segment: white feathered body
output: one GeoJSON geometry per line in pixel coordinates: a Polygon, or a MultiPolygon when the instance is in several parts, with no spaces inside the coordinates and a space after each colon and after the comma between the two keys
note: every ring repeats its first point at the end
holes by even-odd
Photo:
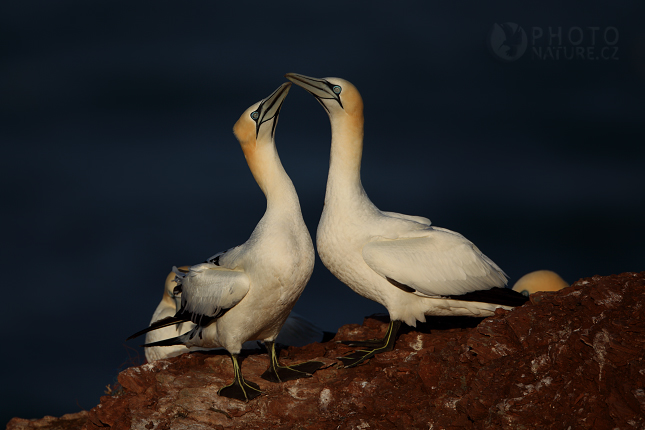
{"type": "MultiPolygon", "coordinates": [[[[310,321],[295,312],[291,312],[282,327],[275,342],[290,346],[302,346],[322,340],[324,335],[323,330],[310,321]]],[[[150,324],[154,323],[168,317],[172,317],[176,314],[180,307],[181,296],[173,294],[175,274],[171,273],[166,283],[165,295],[154,312],[150,324]]],[[[155,346],[145,348],[145,354],[148,362],[177,356],[192,351],[209,350],[218,348],[193,347],[189,349],[184,345],[174,345],[170,346],[155,346]]],[[[188,332],[196,326],[191,322],[185,322],[180,324],[161,328],[146,333],[145,344],[151,343],[179,336],[188,332]]],[[[243,344],[243,349],[255,349],[259,347],[256,341],[249,340],[243,344]]]]}
{"type": "Polygon", "coordinates": [[[477,302],[468,302],[441,298],[442,295],[455,295],[502,285],[506,282],[503,272],[468,240],[458,233],[381,212],[369,202],[363,202],[363,207],[359,204],[346,206],[336,215],[334,206],[326,204],[317,232],[317,249],[322,262],[336,277],[357,293],[386,307],[392,320],[401,320],[414,327],[417,321],[425,322],[425,315],[445,316],[449,315],[490,316],[499,305],[477,302]],[[416,293],[407,292],[394,286],[386,277],[415,289],[416,293]]]}
{"type": "Polygon", "coordinates": [[[230,250],[220,256],[219,265],[206,270],[222,268],[242,272],[248,279],[248,291],[241,301],[214,322],[205,327],[195,327],[190,333],[183,336],[186,347],[203,347],[208,348],[223,347],[232,353],[238,353],[245,341],[254,340],[275,340],[290,312],[300,296],[313,271],[314,261],[314,252],[312,243],[298,207],[298,213],[268,210],[246,243],[230,250]],[[192,331],[198,332],[191,339],[192,331]]]}
{"type": "MultiPolygon", "coordinates": [[[[324,335],[323,330],[307,319],[295,312],[291,312],[279,332],[275,342],[290,346],[302,346],[322,340],[324,335]]],[[[176,285],[174,281],[175,273],[171,273],[167,281],[164,296],[154,312],[150,324],[175,315],[180,307],[181,295],[174,295],[173,290],[176,285]]],[[[145,354],[148,362],[177,356],[192,351],[209,350],[221,348],[192,347],[190,349],[184,345],[174,345],[170,346],[155,346],[145,348],[145,354]]],[[[191,322],[185,322],[180,324],[161,328],[146,333],[145,342],[147,344],[172,338],[187,333],[197,325],[191,322]]],[[[243,343],[243,349],[255,349],[259,347],[253,339],[243,343]]]]}

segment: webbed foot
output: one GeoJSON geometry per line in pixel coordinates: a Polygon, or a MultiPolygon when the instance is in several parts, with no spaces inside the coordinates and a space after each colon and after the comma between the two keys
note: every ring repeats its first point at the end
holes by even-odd
{"type": "Polygon", "coordinates": [[[246,402],[259,396],[263,393],[258,385],[250,381],[246,381],[241,374],[241,368],[238,363],[237,359],[237,355],[231,355],[234,368],[234,381],[230,384],[222,388],[218,391],[218,395],[246,402]]]}
{"type": "Polygon", "coordinates": [[[359,341],[347,340],[343,340],[335,342],[352,347],[375,348],[373,349],[384,347],[386,343],[385,339],[371,339],[369,340],[359,341]]]}
{"type": "Polygon", "coordinates": [[[352,346],[358,346],[371,347],[374,349],[365,350],[361,349],[353,352],[343,357],[339,357],[337,358],[343,362],[345,368],[349,368],[357,366],[363,363],[368,359],[379,353],[390,351],[394,348],[397,334],[401,324],[401,321],[395,320],[390,322],[387,331],[383,339],[376,339],[365,341],[343,341],[342,343],[352,346]]]}
{"type": "Polygon", "coordinates": [[[267,348],[269,353],[270,363],[268,369],[260,376],[264,379],[276,383],[307,377],[311,377],[314,372],[324,365],[324,362],[315,361],[311,361],[285,366],[279,365],[278,356],[275,351],[275,344],[272,342],[265,342],[267,348]]]}

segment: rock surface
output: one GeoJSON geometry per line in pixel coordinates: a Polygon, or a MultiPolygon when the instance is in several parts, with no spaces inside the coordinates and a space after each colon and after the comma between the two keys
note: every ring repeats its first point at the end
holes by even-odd
{"type": "MultiPolygon", "coordinates": [[[[6,429],[94,429],[104,427],[119,429],[419,429],[645,429],[645,272],[582,279],[563,291],[533,294],[529,303],[512,311],[500,310],[491,318],[429,318],[427,323],[401,331],[394,351],[378,355],[366,364],[352,369],[338,369],[336,358],[353,349],[333,342],[283,350],[280,358],[286,363],[317,359],[329,364],[310,378],[275,385],[258,377],[268,366],[267,354],[252,354],[243,359],[242,368],[245,378],[259,384],[266,394],[248,403],[218,397],[217,390],[233,378],[230,358],[224,353],[193,353],[124,370],[117,379],[123,388],[114,395],[101,397],[101,403],[88,412],[38,420],[13,419],[6,429]]],[[[362,339],[382,336],[387,326],[387,317],[370,317],[361,325],[347,325],[340,329],[335,339],[362,339]]]]}

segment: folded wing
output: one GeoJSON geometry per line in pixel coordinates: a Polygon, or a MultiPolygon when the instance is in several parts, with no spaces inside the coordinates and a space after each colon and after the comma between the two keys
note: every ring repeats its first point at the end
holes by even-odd
{"type": "Polygon", "coordinates": [[[442,229],[428,232],[426,236],[421,237],[370,242],[363,247],[362,255],[368,266],[395,286],[407,291],[429,296],[439,296],[458,295],[489,288],[504,286],[507,282],[505,273],[472,243],[459,234],[442,229]]]}
{"type": "Polygon", "coordinates": [[[407,215],[394,212],[382,211],[381,212],[385,215],[391,217],[402,219],[415,222],[426,225],[431,225],[431,222],[429,218],[419,216],[407,215]]]}
{"type": "Polygon", "coordinates": [[[204,325],[219,317],[242,300],[249,291],[250,283],[248,277],[243,271],[224,268],[212,263],[203,263],[191,267],[187,273],[173,269],[177,275],[178,283],[182,293],[181,298],[181,307],[177,315],[189,319],[196,324],[204,325]]]}

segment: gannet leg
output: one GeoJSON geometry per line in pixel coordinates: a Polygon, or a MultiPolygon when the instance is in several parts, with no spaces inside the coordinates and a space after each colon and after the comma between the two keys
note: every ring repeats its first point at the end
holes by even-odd
{"type": "Polygon", "coordinates": [[[260,376],[264,379],[276,383],[307,377],[311,377],[314,372],[324,365],[324,362],[315,361],[311,361],[285,366],[279,365],[278,356],[275,351],[275,342],[265,341],[265,345],[268,349],[270,362],[268,369],[260,376]]]}
{"type": "Polygon", "coordinates": [[[238,362],[237,358],[238,354],[231,354],[231,358],[233,363],[234,373],[234,380],[231,384],[224,387],[219,390],[218,395],[246,402],[255,398],[262,394],[259,386],[253,382],[247,381],[243,378],[241,371],[241,367],[238,362]]]}
{"type": "Polygon", "coordinates": [[[395,320],[390,322],[384,338],[380,340],[377,339],[359,342],[352,342],[347,344],[351,345],[362,346],[377,346],[371,350],[358,350],[343,357],[339,357],[337,358],[343,362],[345,368],[355,367],[376,354],[393,350],[395,344],[398,331],[401,325],[401,321],[395,320]]]}

